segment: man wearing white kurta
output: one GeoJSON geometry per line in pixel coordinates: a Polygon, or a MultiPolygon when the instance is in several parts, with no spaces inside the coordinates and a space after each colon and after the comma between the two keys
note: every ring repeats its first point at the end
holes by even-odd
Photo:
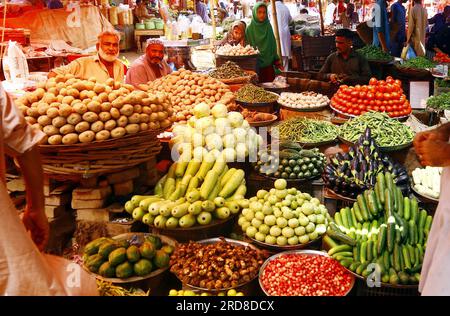
{"type": "MultiPolygon", "coordinates": [[[[289,60],[291,53],[291,37],[289,27],[289,25],[292,20],[290,12],[287,6],[283,2],[282,0],[276,0],[276,6],[278,25],[279,32],[281,45],[282,57],[282,62],[284,70],[288,70],[289,60]]],[[[273,7],[269,6],[268,11],[272,27],[275,31],[274,23],[272,13],[272,8],[273,7]]]]}
{"type": "Polygon", "coordinates": [[[441,179],[441,188],[439,204],[434,216],[430,233],[428,237],[426,250],[421,273],[421,278],[419,286],[419,290],[423,296],[450,296],[450,193],[450,122],[433,130],[417,134],[414,142],[415,150],[423,166],[437,166],[444,167],[441,179]]]}

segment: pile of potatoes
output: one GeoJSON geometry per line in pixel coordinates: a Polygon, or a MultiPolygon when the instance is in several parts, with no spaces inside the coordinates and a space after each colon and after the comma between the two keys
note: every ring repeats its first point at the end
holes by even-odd
{"type": "Polygon", "coordinates": [[[51,145],[85,143],[123,137],[128,134],[134,134],[140,131],[165,129],[171,126],[172,122],[173,111],[170,100],[166,94],[158,92],[154,94],[136,90],[131,85],[125,84],[109,79],[105,84],[97,83],[95,77],[88,80],[75,79],[72,75],[59,75],[39,84],[37,89],[16,100],[16,104],[22,112],[27,122],[33,126],[43,131],[47,136],[43,143],[51,145]]]}
{"type": "Polygon", "coordinates": [[[191,117],[194,106],[203,102],[212,107],[215,103],[220,103],[226,105],[230,110],[235,106],[234,95],[227,85],[216,79],[209,76],[182,69],[164,77],[158,79],[145,85],[140,85],[141,89],[148,92],[157,91],[167,93],[170,97],[174,112],[174,122],[185,122],[191,117]]]}

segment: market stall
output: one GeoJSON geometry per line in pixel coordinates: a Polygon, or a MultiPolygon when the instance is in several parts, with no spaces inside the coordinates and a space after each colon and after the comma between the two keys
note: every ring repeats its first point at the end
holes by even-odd
{"type": "MultiPolygon", "coordinates": [[[[192,47],[211,48],[209,39],[195,39],[183,32],[175,37],[163,39],[168,57],[179,69],[166,76],[134,86],[109,79],[102,84],[95,77],[80,79],[68,74],[42,79],[20,92],[14,102],[28,123],[47,135],[39,146],[45,175],[45,212],[51,223],[50,250],[61,255],[63,251],[97,280],[102,295],[225,296],[294,296],[417,295],[422,266],[436,206],[440,199],[442,168],[421,166],[413,145],[415,134],[450,120],[448,58],[396,60],[372,47],[362,47],[359,52],[375,64],[391,64],[381,76],[374,77],[365,85],[323,81],[314,73],[284,72],[271,83],[260,82],[256,74],[257,47],[221,46],[214,49],[215,69],[198,73],[191,64],[192,47]],[[369,287],[370,282],[380,282],[376,287],[369,287]]],[[[20,175],[8,174],[9,190],[12,196],[21,191],[20,175]]],[[[134,35],[157,35],[149,20],[149,29],[135,31],[134,35]]],[[[89,6],[86,12],[97,9],[89,6]]]]}

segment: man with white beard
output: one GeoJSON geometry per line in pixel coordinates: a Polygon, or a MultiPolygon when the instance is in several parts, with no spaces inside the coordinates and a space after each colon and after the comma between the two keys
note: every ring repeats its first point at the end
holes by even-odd
{"type": "Polygon", "coordinates": [[[124,82],[124,64],[118,60],[119,50],[120,34],[115,31],[103,31],[98,37],[98,41],[96,45],[97,51],[97,55],[79,58],[66,65],[56,68],[49,72],[48,77],[49,78],[59,75],[71,74],[80,79],[88,79],[92,77],[95,77],[99,83],[103,83],[110,78],[113,78],[115,81],[124,82]]]}

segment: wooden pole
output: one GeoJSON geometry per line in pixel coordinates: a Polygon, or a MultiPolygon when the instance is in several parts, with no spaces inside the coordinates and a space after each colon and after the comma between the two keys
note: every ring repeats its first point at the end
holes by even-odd
{"type": "Polygon", "coordinates": [[[213,44],[216,39],[216,22],[214,13],[215,1],[211,0],[210,3],[210,8],[211,18],[212,22],[213,34],[211,42],[212,47],[213,45],[213,44]]]}
{"type": "Polygon", "coordinates": [[[277,47],[277,52],[281,61],[282,58],[281,44],[279,30],[278,25],[278,21],[276,7],[275,0],[271,0],[272,9],[272,13],[274,29],[274,33],[276,41],[277,47]]]}
{"type": "Polygon", "coordinates": [[[323,37],[324,35],[324,24],[323,13],[322,0],[318,0],[319,6],[320,23],[321,27],[321,33],[323,37]]]}

